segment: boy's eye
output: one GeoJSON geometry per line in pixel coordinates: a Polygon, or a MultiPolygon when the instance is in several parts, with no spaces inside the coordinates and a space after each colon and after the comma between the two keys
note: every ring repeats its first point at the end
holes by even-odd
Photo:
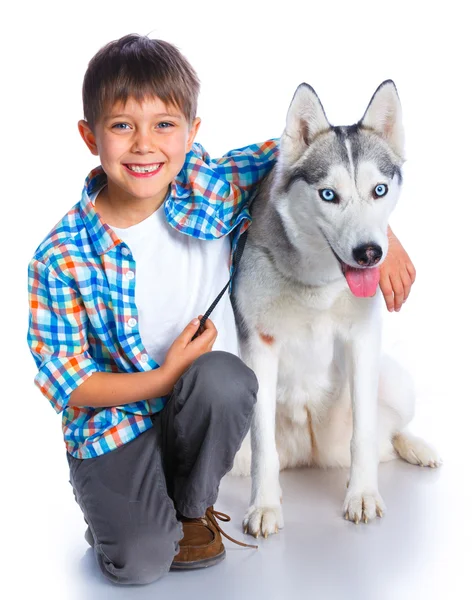
{"type": "Polygon", "coordinates": [[[124,130],[130,126],[126,123],[117,123],[113,125],[112,126],[113,129],[124,130]]]}
{"type": "Polygon", "coordinates": [[[166,122],[161,122],[159,123],[158,123],[157,127],[161,129],[166,129],[170,128],[174,126],[172,123],[166,122]]]}

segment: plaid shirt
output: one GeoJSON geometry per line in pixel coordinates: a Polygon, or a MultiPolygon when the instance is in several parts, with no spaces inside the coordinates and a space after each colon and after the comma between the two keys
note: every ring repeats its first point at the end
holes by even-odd
{"type": "MultiPolygon", "coordinates": [[[[68,452],[78,458],[90,458],[108,452],[133,439],[151,426],[151,415],[163,409],[166,399],[162,397],[109,408],[77,407],[68,404],[71,392],[95,372],[120,372],[129,373],[150,370],[159,366],[145,351],[138,329],[138,312],[135,301],[135,280],[133,276],[136,266],[130,250],[100,218],[89,198],[106,183],[106,173],[98,166],[86,179],[81,199],[52,230],[38,248],[29,266],[29,300],[30,310],[28,342],[39,371],[35,379],[36,384],[58,413],[62,412],[63,433],[68,452]]],[[[240,235],[250,224],[248,204],[255,185],[273,167],[277,154],[277,142],[273,140],[230,152],[214,162],[198,143],[187,155],[183,169],[172,183],[164,204],[165,215],[170,225],[184,234],[207,240],[219,238],[233,232],[233,253],[240,235]]]]}

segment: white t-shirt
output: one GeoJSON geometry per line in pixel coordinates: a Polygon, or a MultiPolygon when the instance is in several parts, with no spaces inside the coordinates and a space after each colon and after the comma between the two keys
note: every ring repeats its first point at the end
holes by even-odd
{"type": "MultiPolygon", "coordinates": [[[[136,264],[135,283],[135,299],[138,310],[138,328],[146,351],[159,365],[163,363],[169,347],[193,318],[203,315],[227,282],[229,278],[230,241],[228,236],[213,240],[200,240],[181,233],[170,226],[165,217],[164,205],[143,221],[128,228],[111,227],[129,248],[136,264]]],[[[214,323],[219,333],[212,349],[226,351],[240,356],[234,315],[228,289],[209,317],[214,323]]]]}

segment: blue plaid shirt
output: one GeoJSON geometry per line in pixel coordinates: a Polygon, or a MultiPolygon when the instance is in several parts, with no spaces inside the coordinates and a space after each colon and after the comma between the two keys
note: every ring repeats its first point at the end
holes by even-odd
{"type": "MultiPolygon", "coordinates": [[[[95,372],[120,372],[129,373],[150,370],[159,367],[146,352],[139,333],[138,312],[135,302],[135,279],[126,276],[137,269],[130,250],[100,217],[89,198],[106,183],[106,173],[98,166],[86,179],[81,200],[70,210],[41,243],[29,265],[29,300],[30,310],[28,342],[38,369],[35,383],[57,412],[62,412],[63,433],[68,452],[78,458],[90,458],[108,452],[133,439],[151,426],[151,415],[161,410],[167,400],[163,397],[109,408],[69,406],[71,392],[95,372]]],[[[199,144],[194,144],[187,156],[183,169],[172,183],[164,204],[165,215],[170,225],[184,234],[201,239],[211,240],[233,233],[233,253],[240,235],[250,224],[248,203],[255,186],[275,164],[278,148],[275,140],[232,151],[214,162],[199,144]]]]}

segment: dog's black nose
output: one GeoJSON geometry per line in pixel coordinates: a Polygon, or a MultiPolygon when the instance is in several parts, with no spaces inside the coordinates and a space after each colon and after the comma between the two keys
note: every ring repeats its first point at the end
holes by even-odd
{"type": "Polygon", "coordinates": [[[353,255],[354,259],[359,265],[364,266],[372,266],[378,263],[382,256],[382,250],[380,246],[376,244],[372,243],[368,243],[357,247],[353,251],[353,255]]]}

